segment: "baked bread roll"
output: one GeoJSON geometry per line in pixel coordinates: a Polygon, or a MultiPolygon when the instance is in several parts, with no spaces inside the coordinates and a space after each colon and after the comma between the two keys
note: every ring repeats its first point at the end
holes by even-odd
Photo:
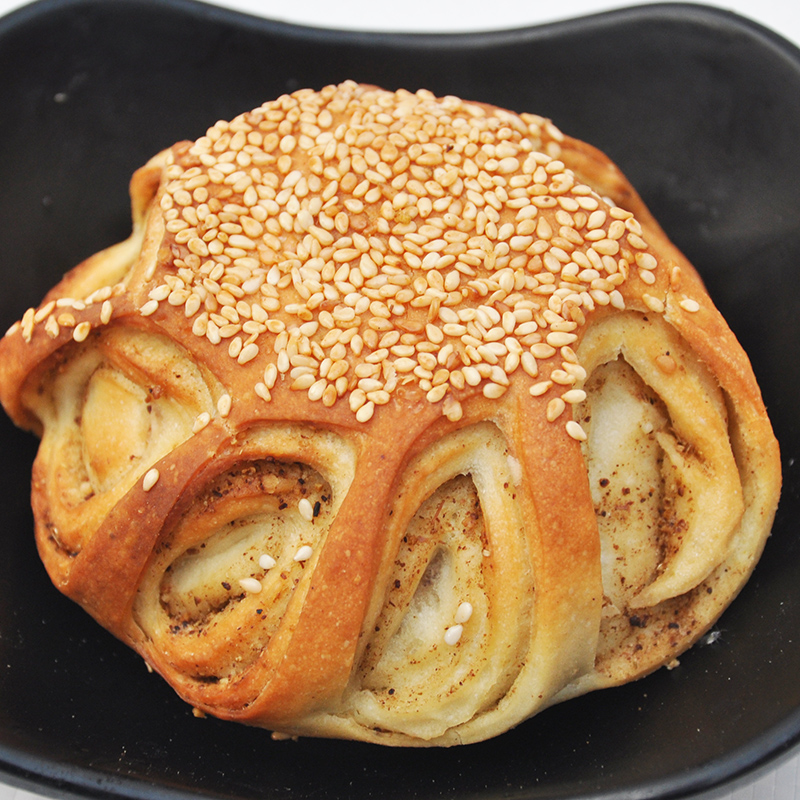
{"type": "Polygon", "coordinates": [[[637,678],[673,661],[714,623],[751,574],[769,533],[781,486],[778,450],[749,361],[709,297],[696,271],[669,241],[618,168],[593,147],[564,135],[549,120],[425,92],[391,92],[350,82],[282,97],[155,156],[132,178],[133,235],[75,267],[0,343],[0,397],[11,419],[42,437],[31,484],[38,549],[54,584],[136,651],[197,711],[291,735],[340,737],[392,745],[455,745],[494,737],[555,702],[637,678]]]}

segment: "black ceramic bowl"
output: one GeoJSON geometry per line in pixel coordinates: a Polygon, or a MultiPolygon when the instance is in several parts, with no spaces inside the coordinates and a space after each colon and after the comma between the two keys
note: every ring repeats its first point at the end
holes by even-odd
{"type": "Polygon", "coordinates": [[[783,450],[785,489],[772,537],[751,581],[718,624],[715,637],[683,657],[679,668],[555,707],[491,742],[443,751],[397,750],[337,741],[272,742],[265,732],[209,719],[199,721],[141,661],[52,588],[35,554],[28,498],[34,439],[0,419],[0,459],[4,536],[0,572],[0,776],[18,786],[63,797],[360,799],[633,798],[686,796],[726,788],[790,752],[800,740],[800,539],[798,535],[798,394],[800,378],[800,52],[775,35],[733,15],[690,4],[648,6],[541,27],[475,35],[392,35],[336,32],[277,24],[188,2],[43,0],[0,21],[0,327],[9,325],[73,264],[129,233],[127,185],[131,172],[158,150],[287,91],[351,79],[393,88],[428,89],[549,116],[565,131],[599,146],[621,165],[672,237],[697,265],[718,304],[751,357],[783,450]]]}

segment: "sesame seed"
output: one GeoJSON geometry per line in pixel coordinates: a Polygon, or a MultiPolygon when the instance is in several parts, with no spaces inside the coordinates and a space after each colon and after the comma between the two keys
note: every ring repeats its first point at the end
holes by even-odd
{"type": "Polygon", "coordinates": [[[262,585],[260,581],[251,577],[247,577],[239,580],[240,587],[246,592],[252,594],[259,594],[262,590],[262,585]]]}
{"type": "Polygon", "coordinates": [[[490,399],[497,399],[503,396],[507,390],[507,386],[502,385],[494,382],[489,382],[484,385],[483,392],[484,396],[490,399]]]}
{"type": "MultiPolygon", "coordinates": [[[[56,301],[50,301],[34,312],[33,319],[34,324],[40,323],[50,316],[52,312],[56,307],[56,301]]],[[[30,318],[30,314],[28,314],[28,318],[30,318]]]]}
{"type": "Polygon", "coordinates": [[[294,391],[304,391],[310,389],[316,381],[313,372],[304,372],[295,378],[290,385],[290,389],[294,391]]]}
{"type": "Polygon", "coordinates": [[[548,343],[538,343],[531,346],[530,351],[535,358],[545,360],[551,358],[556,352],[556,347],[548,343]]]}
{"type": "Polygon", "coordinates": [[[157,300],[148,300],[139,310],[141,315],[146,317],[152,315],[158,310],[159,304],[157,300]]]}
{"type": "Polygon", "coordinates": [[[586,370],[579,364],[574,361],[569,361],[565,360],[562,364],[563,370],[570,374],[577,381],[584,381],[587,376],[586,370]]]}
{"type": "Polygon", "coordinates": [[[463,416],[463,408],[460,402],[450,396],[446,396],[443,405],[443,414],[450,422],[458,422],[463,416]]]}
{"type": "Polygon", "coordinates": [[[579,389],[572,389],[561,395],[561,399],[568,404],[575,404],[582,403],[586,398],[586,391],[579,389]]]}
{"type": "Polygon", "coordinates": [[[102,324],[107,324],[110,320],[112,316],[113,310],[112,302],[107,299],[103,301],[101,308],[100,320],[102,324]]]}
{"type": "Polygon", "coordinates": [[[449,388],[446,383],[440,383],[427,392],[426,398],[431,404],[441,401],[445,396],[449,388]]]}
{"type": "Polygon", "coordinates": [[[578,338],[576,334],[559,331],[553,331],[546,336],[546,341],[551,347],[556,348],[574,343],[578,338]]]}
{"type": "Polygon", "coordinates": [[[165,283],[154,288],[148,293],[148,297],[152,300],[159,302],[167,299],[170,294],[170,287],[165,283]]]}
{"type": "Polygon", "coordinates": [[[278,370],[276,364],[270,363],[264,368],[263,382],[266,387],[270,389],[274,387],[278,376],[278,370]]]}
{"type": "Polygon", "coordinates": [[[152,468],[145,473],[142,483],[142,487],[145,492],[149,492],[155,485],[158,481],[160,476],[158,469],[152,468]]]}
{"type": "Polygon", "coordinates": [[[311,546],[307,545],[303,545],[298,549],[293,558],[294,561],[298,562],[302,562],[308,560],[313,555],[313,551],[311,546]]]}
{"type": "Polygon", "coordinates": [[[237,356],[237,360],[240,365],[243,365],[254,359],[259,354],[259,346],[252,342],[249,344],[245,345],[237,356]]]}
{"type": "Polygon", "coordinates": [[[656,277],[654,273],[650,270],[644,269],[640,269],[639,274],[640,279],[645,283],[649,285],[653,285],[656,281],[656,277]]]}
{"type": "Polygon", "coordinates": [[[444,634],[444,643],[450,646],[455,646],[461,639],[463,632],[463,625],[459,624],[455,624],[447,628],[444,634]]]}
{"type": "Polygon", "coordinates": [[[554,383],[561,385],[571,385],[575,383],[576,377],[569,371],[562,369],[556,369],[551,371],[550,376],[550,380],[554,383]]]}
{"type": "Polygon", "coordinates": [[[276,560],[271,556],[267,554],[262,554],[259,558],[258,562],[260,567],[265,570],[269,570],[276,566],[276,560]]]}
{"type": "Polygon", "coordinates": [[[567,434],[572,438],[578,441],[586,441],[588,437],[581,425],[576,420],[570,420],[566,423],[565,427],[567,434]]]}
{"type": "Polygon", "coordinates": [[[305,497],[300,499],[298,506],[298,511],[303,518],[308,521],[313,521],[314,517],[313,510],[313,506],[309,500],[305,497]]]}
{"type": "Polygon", "coordinates": [[[653,272],[657,269],[658,263],[654,256],[652,254],[644,252],[640,252],[635,254],[635,261],[640,270],[653,272]]]}
{"type": "Polygon", "coordinates": [[[356,412],[356,419],[360,422],[366,422],[370,420],[374,414],[375,402],[369,401],[361,405],[356,412]]]}
{"type": "Polygon", "coordinates": [[[55,317],[53,316],[49,316],[45,324],[45,332],[51,339],[55,339],[59,335],[60,329],[55,317]]]}
{"type": "Polygon", "coordinates": [[[232,405],[232,398],[228,393],[221,395],[217,402],[217,410],[220,416],[224,418],[229,415],[232,405]]]}
{"type": "Polygon", "coordinates": [[[536,378],[539,373],[538,364],[535,358],[531,352],[526,351],[521,354],[521,364],[524,371],[530,376],[536,378]]]}
{"type": "Polygon", "coordinates": [[[201,412],[196,418],[193,425],[193,433],[197,433],[204,429],[211,421],[211,415],[207,412],[201,412]]]}
{"type": "Polygon", "coordinates": [[[690,313],[694,313],[700,310],[700,304],[695,300],[691,298],[683,298],[679,303],[680,307],[684,310],[690,313]]]}
{"type": "MultiPolygon", "coordinates": [[[[60,308],[72,308],[76,310],[84,310],[86,306],[83,301],[69,297],[56,299],[56,306],[60,308]]],[[[34,310],[30,308],[26,314],[34,315],[34,310]]]]}
{"type": "Polygon", "coordinates": [[[457,624],[463,624],[470,620],[473,613],[473,607],[471,603],[465,601],[460,604],[454,616],[454,622],[457,624]]]}
{"type": "Polygon", "coordinates": [[[652,295],[646,293],[641,296],[643,301],[649,310],[658,313],[663,313],[664,309],[664,302],[659,298],[657,298],[652,295]]]}
{"type": "Polygon", "coordinates": [[[546,393],[553,386],[553,382],[549,380],[544,380],[546,381],[541,381],[534,384],[530,387],[529,391],[532,396],[540,396],[546,393]]]}
{"type": "Polygon", "coordinates": [[[546,410],[546,417],[549,423],[555,421],[564,411],[566,407],[565,401],[560,397],[558,398],[554,398],[549,401],[546,410]]]}
{"type": "Polygon", "coordinates": [[[78,324],[73,331],[73,339],[77,342],[83,342],[88,336],[91,330],[91,323],[85,321],[78,324]]]}

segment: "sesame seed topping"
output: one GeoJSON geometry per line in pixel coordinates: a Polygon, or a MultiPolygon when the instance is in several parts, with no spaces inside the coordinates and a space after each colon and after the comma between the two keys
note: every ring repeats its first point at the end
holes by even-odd
{"type": "Polygon", "coordinates": [[[145,492],[149,492],[154,487],[158,481],[160,476],[158,469],[152,467],[144,476],[142,483],[142,487],[145,492]]]}
{"type": "MultiPolygon", "coordinates": [[[[462,419],[464,400],[474,394],[495,401],[505,396],[515,373],[531,378],[530,398],[544,397],[555,385],[560,395],[542,403],[547,419],[558,419],[567,405],[583,402],[584,369],[562,351],[576,347],[593,311],[602,307],[624,309],[629,274],[637,278],[635,290],[656,285],[659,264],[635,218],[577,180],[560,158],[563,135],[551,122],[426,92],[389,92],[350,82],[282,96],[228,122],[219,121],[192,144],[173,147],[158,198],[165,228],[157,263],[147,267],[141,316],[179,314],[203,346],[216,347],[235,369],[253,370],[252,390],[262,402],[272,403],[278,383],[327,408],[342,402],[360,423],[366,424],[400,391],[414,390],[452,422],[462,419]]],[[[78,342],[88,337],[92,324],[79,318],[83,308],[101,302],[100,324],[110,323],[117,289],[105,286],[84,299],[66,298],[28,312],[14,330],[29,341],[39,323],[52,339],[68,327],[78,342]]],[[[644,293],[642,299],[649,311],[664,313],[663,299],[644,293]]],[[[220,418],[231,413],[231,395],[222,395],[216,406],[220,418]]],[[[206,411],[195,419],[195,432],[211,422],[206,411]]],[[[695,311],[696,301],[686,298],[679,302],[684,311],[695,311]]]]}

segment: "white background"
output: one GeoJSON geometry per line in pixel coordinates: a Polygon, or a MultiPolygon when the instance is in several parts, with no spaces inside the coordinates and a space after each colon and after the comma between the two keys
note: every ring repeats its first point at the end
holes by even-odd
{"type": "MultiPolygon", "coordinates": [[[[503,29],[555,21],[642,3],[628,0],[561,0],[554,2],[539,0],[391,0],[249,0],[215,0],[215,4],[282,21],[331,28],[379,31],[432,32],[459,32],[503,29]]],[[[705,4],[737,13],[766,26],[800,47],[800,4],[795,0],[706,0],[705,4]]],[[[800,754],[752,778],[751,782],[720,796],[720,800],[800,800],[800,754]]],[[[40,800],[38,795],[0,783],[0,800],[40,800]]],[[[0,16],[25,4],[14,0],[0,0],[0,16]]]]}

